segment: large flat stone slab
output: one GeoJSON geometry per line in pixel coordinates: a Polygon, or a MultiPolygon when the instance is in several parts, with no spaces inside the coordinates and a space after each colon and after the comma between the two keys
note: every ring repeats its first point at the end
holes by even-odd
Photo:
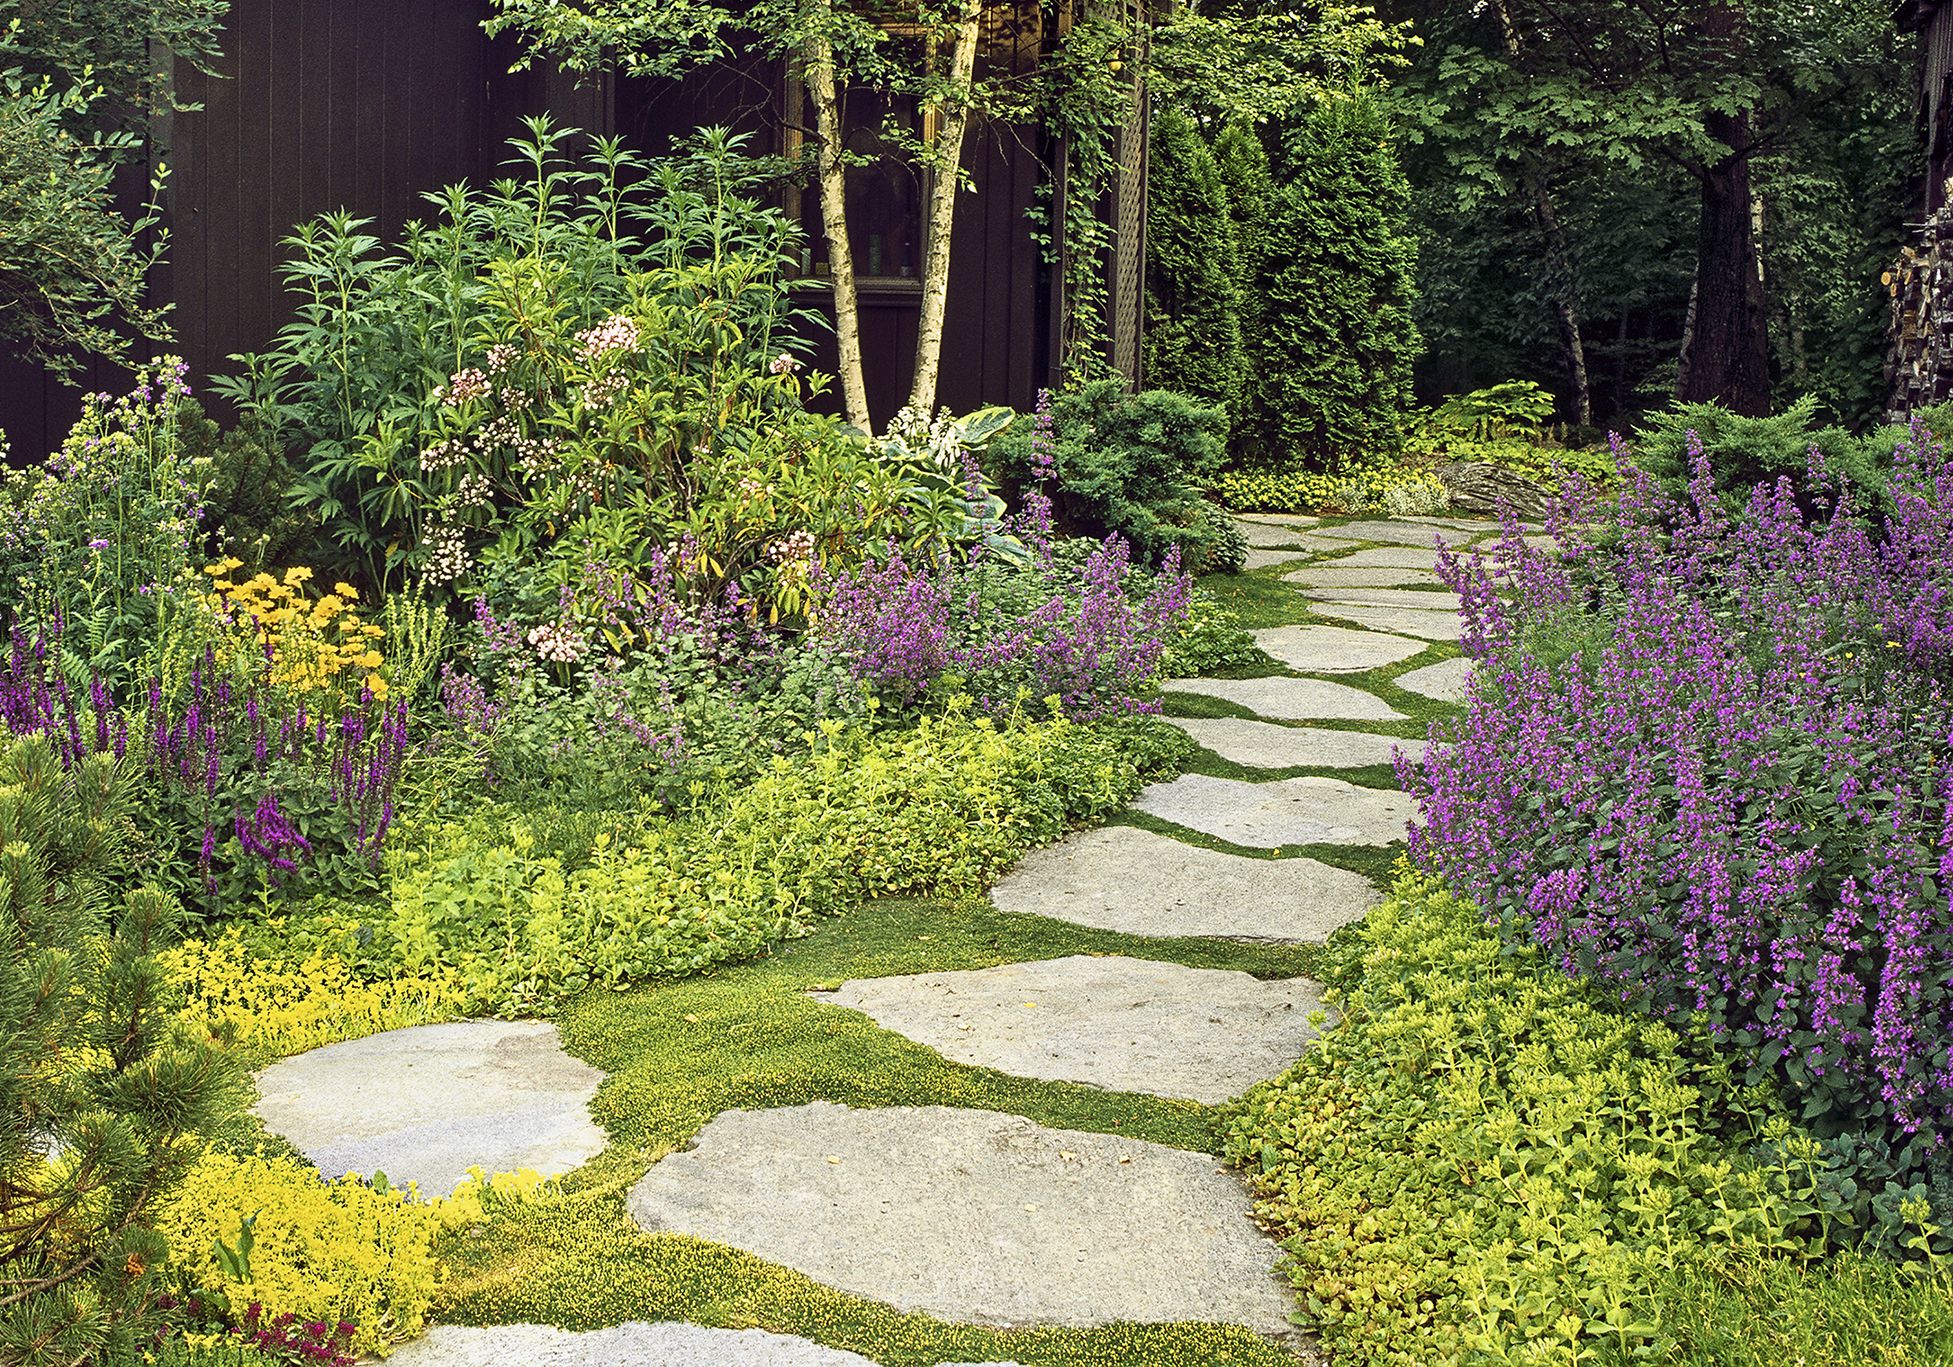
{"type": "Polygon", "coordinates": [[[1355,768],[1392,763],[1395,752],[1403,749],[1414,762],[1421,761],[1426,742],[1352,731],[1282,725],[1238,718],[1206,719],[1167,718],[1205,748],[1231,762],[1252,768],[1274,770],[1304,767],[1355,768]]]}
{"type": "Polygon", "coordinates": [[[799,1338],[755,1329],[736,1330],[704,1327],[679,1322],[629,1323],[580,1333],[532,1323],[486,1327],[436,1326],[421,1338],[399,1347],[388,1360],[395,1367],[874,1367],[871,1359],[799,1338]]]}
{"type": "Polygon", "coordinates": [[[396,1186],[416,1182],[428,1194],[446,1194],[477,1164],[492,1173],[528,1168],[552,1177],[576,1167],[602,1150],[606,1138],[587,1110],[604,1074],[564,1052],[556,1027],[544,1021],[481,1021],[423,1025],[325,1046],[271,1065],[256,1076],[260,1098],[253,1110],[269,1129],[290,1141],[328,1177],[383,1171],[396,1186]]]}
{"type": "Polygon", "coordinates": [[[1313,589],[1389,588],[1417,585],[1439,586],[1436,574],[1420,569],[1358,566],[1348,568],[1332,562],[1325,564],[1313,564],[1283,575],[1283,581],[1313,589]]]}
{"type": "Polygon", "coordinates": [[[1435,571],[1440,553],[1435,548],[1408,546],[1383,546],[1354,550],[1344,555],[1319,562],[1326,568],[1396,568],[1435,571]]]}
{"type": "Polygon", "coordinates": [[[1407,608],[1422,611],[1458,612],[1462,606],[1461,599],[1456,593],[1443,589],[1425,590],[1379,587],[1349,587],[1305,590],[1304,596],[1312,600],[1357,605],[1407,608]]]}
{"type": "Polygon", "coordinates": [[[1367,788],[1326,777],[1295,778],[1259,783],[1191,774],[1145,788],[1134,800],[1133,807],[1158,818],[1244,847],[1273,849],[1298,845],[1386,845],[1405,838],[1405,826],[1414,814],[1414,803],[1402,792],[1367,788]]]}
{"type": "Polygon", "coordinates": [[[1456,612],[1325,602],[1311,604],[1312,611],[1319,615],[1350,622],[1377,631],[1413,636],[1433,641],[1457,641],[1462,639],[1464,622],[1456,612]]]}
{"type": "Polygon", "coordinates": [[[1267,512],[1257,511],[1236,514],[1238,520],[1246,522],[1258,522],[1293,528],[1309,528],[1317,526],[1321,520],[1319,516],[1295,513],[1267,512]]]}
{"type": "Polygon", "coordinates": [[[1371,694],[1349,686],[1319,679],[1283,677],[1231,680],[1201,678],[1169,680],[1160,685],[1164,691],[1195,694],[1231,702],[1262,715],[1283,720],[1330,720],[1381,721],[1402,720],[1404,716],[1371,694]]]}
{"type": "Polygon", "coordinates": [[[1209,850],[1138,827],[1112,826],[1077,834],[1056,845],[1033,851],[991,889],[991,902],[1000,909],[1140,936],[1206,937],[1318,944],[1341,926],[1361,918],[1381,898],[1363,876],[1306,858],[1267,859],[1209,850]]]}
{"type": "Polygon", "coordinates": [[[1304,977],[1266,982],[1239,971],[1200,968],[1122,956],[1077,955],[987,968],[850,981],[816,999],[864,1013],[881,1026],[933,1049],[952,1061],[1019,1076],[1219,1104],[1289,1067],[1318,1035],[1306,1017],[1322,1007],[1320,985],[1304,977]]]}
{"type": "Polygon", "coordinates": [[[1345,673],[1364,672],[1409,659],[1427,648],[1424,642],[1374,632],[1319,625],[1287,625],[1257,630],[1253,634],[1257,644],[1265,653],[1294,669],[1308,673],[1345,673]]]}
{"type": "Polygon", "coordinates": [[[628,1214],[644,1229],[683,1233],[746,1250],[841,1290],[952,1321],[997,1325],[1194,1321],[1239,1324],[1276,1336],[1288,1333],[1289,1296],[1271,1273],[1279,1250],[1253,1223],[1245,1191],[1214,1157],[1121,1137],[1043,1127],[1016,1115],[942,1107],[857,1109],[819,1102],[785,1109],[722,1112],[700,1131],[692,1147],[659,1160],[629,1195],[628,1214]]]}
{"type": "Polygon", "coordinates": [[[1236,519],[1236,525],[1251,548],[1269,549],[1309,544],[1300,528],[1276,525],[1267,522],[1236,519]]]}
{"type": "Polygon", "coordinates": [[[1339,540],[1387,543],[1431,548],[1439,539],[1450,545],[1463,546],[1495,530],[1495,527],[1475,527],[1471,530],[1461,530],[1418,522],[1374,520],[1365,520],[1333,526],[1320,526],[1313,531],[1316,535],[1339,540]]]}
{"type": "Polygon", "coordinates": [[[1243,560],[1243,571],[1251,571],[1304,559],[1316,552],[1304,547],[1270,549],[1266,548],[1250,548],[1243,560]]]}
{"type": "Polygon", "coordinates": [[[1469,696],[1469,682],[1475,667],[1475,662],[1466,657],[1458,657],[1406,672],[1391,681],[1398,687],[1440,701],[1463,704],[1469,696]]]}

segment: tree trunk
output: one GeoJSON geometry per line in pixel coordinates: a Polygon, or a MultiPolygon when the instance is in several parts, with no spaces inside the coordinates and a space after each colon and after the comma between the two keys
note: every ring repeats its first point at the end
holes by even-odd
{"type": "Polygon", "coordinates": [[[921,300],[910,407],[927,417],[935,410],[949,279],[954,208],[961,181],[961,152],[969,117],[971,90],[983,14],[982,0],[967,0],[958,22],[951,63],[950,86],[933,150],[934,174],[927,226],[921,300]]]}
{"type": "Polygon", "coordinates": [[[820,142],[818,164],[823,231],[831,270],[838,358],[843,399],[849,422],[867,434],[873,430],[866,392],[861,349],[859,300],[846,212],[846,168],[832,44],[825,31],[810,37],[803,70],[806,86],[815,108],[816,129],[820,142]]]}
{"type": "MultiPolygon", "coordinates": [[[[1737,413],[1761,417],[1770,411],[1768,318],[1754,224],[1751,173],[1752,122],[1749,110],[1733,113],[1711,110],[1704,115],[1704,132],[1726,153],[1703,168],[1694,318],[1677,396],[1683,402],[1718,402],[1737,413]]],[[[1706,36],[1727,47],[1732,62],[1742,59],[1744,45],[1743,16],[1738,4],[1725,0],[1706,9],[1703,20],[1706,36]]]]}

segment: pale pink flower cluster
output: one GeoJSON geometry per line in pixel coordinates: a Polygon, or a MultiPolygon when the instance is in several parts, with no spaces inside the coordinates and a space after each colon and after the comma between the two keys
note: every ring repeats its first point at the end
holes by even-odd
{"type": "Polygon", "coordinates": [[[440,583],[452,582],[463,578],[472,566],[463,531],[454,526],[438,526],[428,532],[425,541],[427,555],[425,574],[430,581],[440,583]]]}
{"type": "Polygon", "coordinates": [[[467,449],[462,443],[453,439],[442,439],[423,449],[419,459],[420,469],[426,473],[433,473],[458,467],[467,460],[467,449]]]}
{"type": "Polygon", "coordinates": [[[628,315],[613,314],[600,323],[577,334],[577,355],[584,361],[592,361],[614,352],[630,352],[637,349],[640,336],[637,321],[628,315]]]}
{"type": "Polygon", "coordinates": [[[581,660],[588,650],[588,644],[580,633],[566,626],[555,624],[543,624],[529,630],[526,639],[539,658],[547,663],[574,664],[581,660]]]}
{"type": "Polygon", "coordinates": [[[469,367],[453,373],[447,386],[437,387],[435,395],[438,401],[449,407],[457,407],[472,400],[484,397],[491,391],[491,383],[487,374],[479,368],[469,367]]]}
{"type": "Polygon", "coordinates": [[[800,363],[795,357],[783,352],[776,356],[769,365],[769,372],[776,376],[792,373],[799,369],[800,363]]]}

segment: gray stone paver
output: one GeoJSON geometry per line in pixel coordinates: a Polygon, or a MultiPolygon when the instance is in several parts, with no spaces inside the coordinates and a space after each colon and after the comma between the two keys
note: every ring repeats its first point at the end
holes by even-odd
{"type": "Polygon", "coordinates": [[[1463,622],[1457,613],[1445,611],[1426,611],[1409,608],[1318,602],[1311,609],[1318,615],[1352,623],[1379,631],[1414,636],[1433,641],[1459,641],[1463,634],[1463,622]]]}
{"type": "Polygon", "coordinates": [[[1304,590],[1304,596],[1314,601],[1340,604],[1407,608],[1422,611],[1457,612],[1462,606],[1459,595],[1447,590],[1424,590],[1378,587],[1325,588],[1304,590]]]}
{"type": "Polygon", "coordinates": [[[1279,725],[1263,721],[1234,718],[1207,719],[1167,718],[1169,722],[1190,735],[1196,742],[1222,758],[1250,768],[1277,770],[1305,767],[1356,768],[1392,763],[1395,752],[1401,748],[1414,761],[1421,760],[1426,742],[1347,730],[1279,725]]]}
{"type": "Polygon", "coordinates": [[[1312,564],[1283,575],[1283,581],[1308,589],[1389,588],[1417,585],[1439,586],[1440,582],[1435,574],[1419,569],[1361,566],[1347,567],[1332,562],[1312,564]]]}
{"type": "Polygon", "coordinates": [[[253,1110],[271,1131],[290,1141],[327,1176],[383,1171],[394,1185],[418,1184],[427,1195],[445,1195],[477,1164],[492,1173],[528,1168],[552,1177],[576,1167],[602,1150],[606,1137],[587,1112],[603,1074],[563,1051],[556,1027],[546,1022],[482,1020],[418,1026],[328,1045],[271,1065],[257,1075],[260,1098],[253,1110]]]}
{"type": "Polygon", "coordinates": [[[1302,845],[1386,845],[1405,838],[1405,826],[1415,812],[1411,800],[1401,792],[1360,787],[1338,779],[1315,777],[1283,779],[1260,783],[1192,774],[1146,787],[1131,804],[1136,810],[1242,847],[1270,849],[1302,845]]]}
{"type": "Polygon", "coordinates": [[[1322,1006],[1320,985],[1302,977],[1268,982],[1239,971],[1200,968],[1117,955],[1076,955],[1055,959],[852,981],[816,999],[862,1012],[881,1025],[962,1064],[1028,1077],[1218,1104],[1288,1067],[1318,1035],[1307,1017],[1322,1006]]]}
{"type": "Polygon", "coordinates": [[[1245,1189],[1210,1156],[1119,1136],[1046,1128],[1016,1115],[946,1107],[851,1108],[818,1102],[775,1110],[722,1112],[699,1131],[692,1147],[658,1161],[629,1194],[627,1213],[643,1229],[681,1233],[746,1250],[846,1292],[953,1321],[997,1325],[1199,1321],[1239,1324],[1273,1335],[1287,1334],[1290,1297],[1272,1275],[1278,1249],[1253,1223],[1245,1189]]]}
{"type": "Polygon", "coordinates": [[[1322,526],[1315,529],[1315,535],[1346,541],[1379,542],[1424,547],[1432,546],[1439,538],[1454,546],[1466,545],[1498,529],[1494,526],[1488,525],[1468,531],[1460,531],[1440,526],[1392,521],[1366,520],[1334,526],[1322,526]]]}
{"type": "Polygon", "coordinates": [[[424,1337],[399,1347],[387,1360],[396,1367],[858,1367],[874,1367],[871,1359],[799,1338],[755,1329],[708,1328],[679,1322],[632,1322],[579,1333],[534,1323],[486,1327],[436,1326],[424,1337]]]}
{"type": "Polygon", "coordinates": [[[1404,719],[1402,715],[1368,692],[1326,680],[1279,676],[1263,678],[1234,680],[1200,678],[1166,680],[1161,686],[1163,691],[1186,693],[1232,702],[1264,716],[1284,720],[1394,721],[1404,719]]]}
{"type": "Polygon", "coordinates": [[[1438,552],[1432,548],[1409,546],[1388,546],[1359,549],[1337,557],[1316,562],[1326,568],[1390,568],[1435,570],[1438,560],[1438,552]]]}
{"type": "Polygon", "coordinates": [[[1308,548],[1295,547],[1291,548],[1250,548],[1243,562],[1243,571],[1250,571],[1305,559],[1314,553],[1308,548]]]}
{"type": "Polygon", "coordinates": [[[1405,672],[1391,681],[1398,687],[1440,701],[1462,704],[1468,696],[1469,681],[1475,667],[1474,662],[1466,657],[1459,657],[1405,672]]]}
{"type": "Polygon", "coordinates": [[[1303,529],[1256,521],[1236,520],[1236,525],[1251,548],[1268,549],[1311,545],[1314,537],[1304,535],[1303,529]]]}
{"type": "Polygon", "coordinates": [[[991,889],[991,902],[1003,911],[1043,916],[1125,934],[1159,937],[1207,937],[1317,944],[1341,926],[1359,918],[1380,899],[1376,890],[1363,876],[1306,858],[1267,859],[1211,850],[1135,826],[1112,826],[1078,833],[1058,844],[1033,851],[991,889]]]}
{"type": "Polygon", "coordinates": [[[1309,528],[1317,526],[1321,520],[1319,516],[1291,513],[1269,512],[1247,512],[1234,515],[1241,521],[1268,523],[1279,526],[1294,528],[1309,528]]]}
{"type": "Polygon", "coordinates": [[[1269,656],[1302,673],[1359,673],[1407,660],[1428,648],[1424,642],[1380,633],[1317,624],[1313,625],[1286,625],[1256,630],[1253,635],[1257,645],[1269,656]]]}

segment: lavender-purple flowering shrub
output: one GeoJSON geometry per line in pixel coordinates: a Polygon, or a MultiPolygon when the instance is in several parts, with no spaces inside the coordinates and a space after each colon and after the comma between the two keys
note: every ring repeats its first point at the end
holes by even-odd
{"type": "Polygon", "coordinates": [[[1164,649],[1187,616],[1192,587],[1172,548],[1157,575],[1134,567],[1124,541],[1114,536],[1102,544],[1038,542],[1032,565],[1022,568],[979,556],[967,564],[914,564],[899,550],[828,580],[815,625],[815,633],[845,660],[856,679],[899,708],[960,693],[971,695],[985,713],[1009,712],[1025,701],[1055,698],[1065,715],[1080,719],[1157,710],[1143,695],[1157,677],[1164,649]]]}
{"type": "Polygon", "coordinates": [[[1878,525],[1838,497],[1828,516],[1807,517],[1787,479],[1756,488],[1740,517],[1726,513],[1698,443],[1687,495],[1673,498],[1650,476],[1630,469],[1618,504],[1585,541],[1561,531],[1562,558],[1535,552],[1509,531],[1496,584],[1476,562],[1452,561],[1445,572],[1466,601],[1468,649],[1482,660],[1466,717],[1440,732],[1422,768],[1403,771],[1424,815],[1410,842],[1416,858],[1569,973],[1599,981],[1623,1001],[1680,1024],[1695,1022],[1755,1080],[1780,1084],[1804,1120],[1829,1141],[1839,1196],[1860,1226],[1895,1226],[1900,1202],[1930,1195],[1941,1215],[1953,1214],[1948,1142],[1953,1139],[1953,698],[1953,467],[1940,444],[1918,431],[1897,453],[1890,514],[1878,525]]]}

